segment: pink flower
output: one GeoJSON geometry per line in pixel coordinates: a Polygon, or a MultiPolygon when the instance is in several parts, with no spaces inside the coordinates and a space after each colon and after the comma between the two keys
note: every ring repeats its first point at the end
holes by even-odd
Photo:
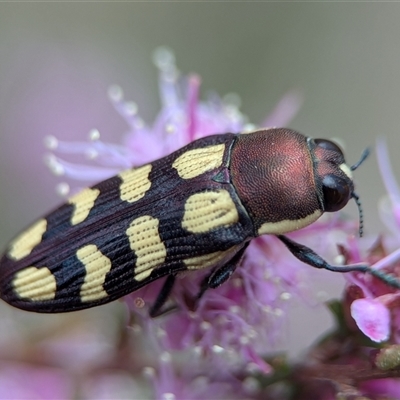
{"type": "MultiPolygon", "coordinates": [[[[370,276],[357,274],[347,274],[348,284],[346,291],[346,304],[350,306],[350,313],[359,329],[374,342],[382,342],[390,339],[392,343],[400,343],[400,331],[398,323],[400,319],[400,294],[397,290],[370,276]]],[[[393,275],[393,280],[400,277],[400,251],[399,247],[400,233],[400,220],[397,215],[400,208],[400,192],[389,163],[389,157],[384,142],[380,141],[377,148],[378,159],[384,182],[388,192],[388,198],[381,202],[380,208],[382,219],[394,235],[387,238],[380,237],[368,251],[367,258],[362,255],[361,242],[353,239],[348,242],[349,248],[343,252],[347,262],[355,263],[367,261],[373,269],[382,270],[393,275]],[[388,252],[387,248],[394,249],[388,252]]]]}
{"type": "Polygon", "coordinates": [[[356,299],[351,305],[351,314],[360,330],[373,341],[380,342],[388,340],[390,333],[390,313],[387,307],[386,307],[379,301],[375,299],[356,299]]]}

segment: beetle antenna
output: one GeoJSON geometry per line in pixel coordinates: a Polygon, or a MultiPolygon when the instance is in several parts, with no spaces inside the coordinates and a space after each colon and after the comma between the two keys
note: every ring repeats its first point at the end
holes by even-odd
{"type": "Polygon", "coordinates": [[[359,161],[349,168],[353,171],[357,169],[365,160],[368,157],[370,153],[370,149],[368,148],[366,148],[363,152],[361,156],[359,161]]]}
{"type": "MultiPolygon", "coordinates": [[[[357,205],[359,213],[359,236],[362,237],[363,235],[363,212],[361,202],[358,195],[353,191],[351,194],[351,196],[355,201],[357,205]]],[[[362,152],[360,159],[358,159],[360,160],[350,167],[351,171],[353,171],[357,169],[365,160],[369,155],[370,154],[370,150],[371,149],[367,148],[362,152]]]]}
{"type": "Polygon", "coordinates": [[[359,213],[359,236],[362,237],[363,235],[363,212],[361,202],[358,195],[354,192],[353,193],[352,191],[351,196],[355,201],[357,205],[359,213]]]}

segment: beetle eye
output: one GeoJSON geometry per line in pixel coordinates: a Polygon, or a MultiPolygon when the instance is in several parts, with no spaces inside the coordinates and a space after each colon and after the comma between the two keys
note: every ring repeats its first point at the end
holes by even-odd
{"type": "Polygon", "coordinates": [[[346,180],[336,176],[332,174],[327,174],[323,179],[322,183],[322,187],[324,198],[324,211],[329,212],[333,212],[337,211],[341,209],[346,205],[349,200],[351,196],[350,187],[346,180]]]}
{"type": "Polygon", "coordinates": [[[337,144],[329,140],[323,139],[314,139],[315,144],[319,147],[323,148],[323,149],[336,152],[340,154],[344,154],[343,153],[341,149],[337,144]]]}

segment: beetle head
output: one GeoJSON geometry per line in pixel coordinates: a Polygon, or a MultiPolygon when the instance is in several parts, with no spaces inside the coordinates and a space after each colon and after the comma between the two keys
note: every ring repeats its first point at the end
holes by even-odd
{"type": "Polygon", "coordinates": [[[318,188],[321,207],[324,212],[334,212],[338,211],[348,204],[347,203],[352,197],[355,201],[359,211],[359,219],[360,225],[359,230],[360,236],[362,236],[363,226],[363,215],[360,201],[358,196],[354,191],[354,186],[352,172],[360,166],[362,162],[366,159],[369,153],[368,148],[364,151],[360,159],[357,163],[350,167],[345,162],[343,153],[339,146],[330,140],[322,139],[308,139],[310,148],[314,155],[313,156],[316,186],[318,188]]]}

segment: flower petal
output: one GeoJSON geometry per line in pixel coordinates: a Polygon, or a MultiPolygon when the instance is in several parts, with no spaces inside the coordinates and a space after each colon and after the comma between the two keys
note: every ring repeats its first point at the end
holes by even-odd
{"type": "Polygon", "coordinates": [[[375,299],[356,299],[351,305],[351,314],[360,330],[373,341],[378,342],[386,341],[389,337],[390,333],[390,313],[387,307],[386,307],[379,301],[375,299]]]}

